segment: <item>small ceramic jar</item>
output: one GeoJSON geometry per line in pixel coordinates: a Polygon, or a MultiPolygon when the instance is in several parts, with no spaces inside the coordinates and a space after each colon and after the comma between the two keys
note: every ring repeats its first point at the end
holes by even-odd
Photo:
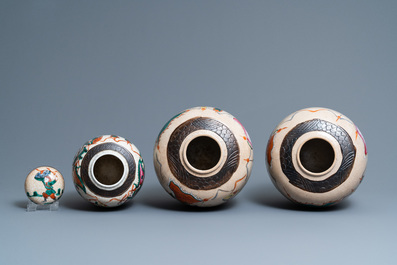
{"type": "Polygon", "coordinates": [[[25,181],[25,191],[29,199],[34,203],[40,205],[51,204],[59,200],[63,193],[65,185],[63,177],[59,171],[52,167],[43,166],[35,169],[30,172],[27,177],[25,181]]]}
{"type": "Polygon", "coordinates": [[[350,119],[340,113],[330,109],[322,108],[308,108],[296,112],[285,118],[275,129],[270,137],[267,147],[267,167],[273,183],[282,194],[292,201],[301,204],[315,206],[329,206],[339,202],[354,192],[362,180],[367,162],[367,148],[362,134],[350,119]]]}
{"type": "Polygon", "coordinates": [[[104,135],[95,138],[89,141],[82,146],[76,155],[73,164],[73,179],[76,189],[81,196],[88,201],[98,206],[107,207],[114,207],[119,206],[134,197],[140,189],[144,179],[144,164],[139,151],[132,143],[124,138],[113,135],[104,135]]]}
{"type": "Polygon", "coordinates": [[[164,125],[157,138],[154,150],[154,164],[157,176],[164,189],[172,196],[183,203],[196,206],[213,206],[221,204],[234,197],[245,185],[250,175],[253,161],[253,148],[247,132],[238,120],[228,113],[219,109],[210,107],[196,107],[184,111],[176,115],[164,125]]]}

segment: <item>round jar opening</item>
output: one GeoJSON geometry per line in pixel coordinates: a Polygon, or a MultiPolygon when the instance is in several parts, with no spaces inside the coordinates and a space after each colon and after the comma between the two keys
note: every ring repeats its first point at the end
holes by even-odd
{"type": "Polygon", "coordinates": [[[221,148],[215,140],[210,137],[204,136],[199,136],[191,141],[188,145],[186,151],[186,155],[187,159],[191,166],[199,170],[209,170],[217,165],[221,157],[221,148]]]}
{"type": "Polygon", "coordinates": [[[333,165],[335,158],[335,154],[333,148],[330,143],[323,139],[312,139],[304,143],[301,148],[299,156],[300,162],[305,169],[311,172],[316,173],[321,173],[326,171],[333,165]]]}
{"type": "Polygon", "coordinates": [[[94,178],[100,183],[104,185],[111,185],[115,184],[119,182],[123,176],[124,171],[124,167],[122,161],[114,155],[108,155],[104,155],[100,157],[96,160],[93,168],[94,178]]]}

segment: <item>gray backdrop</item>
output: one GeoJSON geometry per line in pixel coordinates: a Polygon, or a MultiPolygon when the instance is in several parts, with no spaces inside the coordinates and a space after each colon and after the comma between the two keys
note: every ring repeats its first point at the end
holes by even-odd
{"type": "Polygon", "coordinates": [[[1,116],[0,241],[0,264],[194,264],[396,264],[396,178],[395,174],[397,74],[397,1],[282,1],[0,1],[0,100],[1,116]],[[279,194],[270,181],[265,166],[265,147],[271,131],[287,115],[299,109],[311,106],[329,107],[347,115],[359,126],[367,141],[369,152],[369,163],[364,181],[354,194],[338,206],[324,210],[305,209],[292,204],[279,194]],[[185,207],[170,197],[158,183],[152,163],[152,152],[155,138],[166,121],[181,110],[202,105],[218,107],[231,113],[242,122],[252,137],[255,155],[254,167],[250,180],[240,194],[226,206],[214,209],[198,209],[185,207]],[[74,189],[71,176],[73,157],[84,142],[100,134],[116,134],[131,140],[142,152],[147,171],[145,182],[140,192],[131,203],[115,210],[102,210],[84,201],[74,189]],[[40,165],[50,165],[60,170],[65,177],[66,190],[58,212],[25,212],[27,199],[24,193],[24,181],[29,171],[40,165]]]}

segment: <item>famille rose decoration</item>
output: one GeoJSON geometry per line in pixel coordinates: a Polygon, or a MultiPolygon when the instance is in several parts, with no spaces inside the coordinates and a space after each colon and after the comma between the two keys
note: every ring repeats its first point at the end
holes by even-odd
{"type": "Polygon", "coordinates": [[[184,204],[203,207],[214,206],[224,203],[231,199],[244,187],[250,175],[253,162],[253,147],[247,132],[237,119],[225,111],[211,107],[196,107],[184,111],[176,115],[164,125],[159,134],[155,144],[153,160],[157,176],[162,186],[170,195],[184,204]]]}
{"type": "Polygon", "coordinates": [[[42,205],[51,204],[59,200],[63,193],[65,185],[63,177],[59,171],[52,167],[44,166],[35,169],[30,172],[27,177],[25,183],[25,191],[28,198],[34,203],[38,205],[42,205]]]}
{"type": "Polygon", "coordinates": [[[134,197],[141,187],[144,179],[144,164],[139,151],[132,143],[124,138],[113,135],[104,135],[92,139],[83,145],[76,155],[73,164],[73,179],[76,189],[81,196],[88,201],[98,206],[107,207],[114,207],[119,206],[134,197]]]}
{"type": "Polygon", "coordinates": [[[290,200],[300,204],[314,206],[329,206],[337,203],[354,192],[363,179],[368,157],[366,143],[360,131],[349,118],[334,110],[323,108],[308,108],[296,112],[286,117],[275,129],[271,135],[267,147],[267,167],[273,183],[282,194],[290,200]]]}

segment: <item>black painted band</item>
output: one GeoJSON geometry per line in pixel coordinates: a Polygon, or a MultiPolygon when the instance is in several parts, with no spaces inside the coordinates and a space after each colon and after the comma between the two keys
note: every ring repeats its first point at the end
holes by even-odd
{"type": "Polygon", "coordinates": [[[295,126],[284,138],[280,150],[280,161],[283,173],[287,176],[291,184],[303,190],[314,193],[322,193],[330,191],[342,184],[349,176],[353,167],[356,153],[356,150],[351,138],[347,132],[341,127],[330,122],[319,119],[308,120],[295,126]],[[292,157],[292,150],[298,138],[304,134],[312,131],[321,131],[329,134],[335,138],[339,144],[343,158],[341,164],[336,173],[324,180],[319,181],[315,181],[305,178],[297,172],[293,164],[292,157]]]}
{"type": "Polygon", "coordinates": [[[171,135],[167,147],[167,157],[170,170],[174,177],[189,188],[197,190],[210,190],[221,186],[229,180],[237,169],[239,161],[239,147],[236,139],[234,135],[226,125],[214,119],[201,117],[197,117],[189,120],[183,123],[176,128],[171,135]],[[225,162],[219,172],[211,176],[205,177],[198,177],[193,175],[186,170],[181,162],[180,153],[181,144],[188,135],[197,130],[206,130],[216,133],[225,142],[227,151],[227,157],[225,162]]]}
{"type": "Polygon", "coordinates": [[[115,143],[105,143],[96,146],[89,150],[83,159],[81,167],[81,177],[84,183],[94,194],[105,197],[114,197],[118,196],[122,194],[129,189],[133,182],[135,178],[135,174],[136,168],[135,161],[133,156],[128,150],[121,146],[115,143]],[[126,179],[122,185],[116,189],[110,191],[104,190],[96,186],[91,180],[88,173],[89,167],[90,162],[96,154],[106,150],[110,150],[115,151],[122,155],[126,159],[128,166],[128,175],[126,179]]]}

